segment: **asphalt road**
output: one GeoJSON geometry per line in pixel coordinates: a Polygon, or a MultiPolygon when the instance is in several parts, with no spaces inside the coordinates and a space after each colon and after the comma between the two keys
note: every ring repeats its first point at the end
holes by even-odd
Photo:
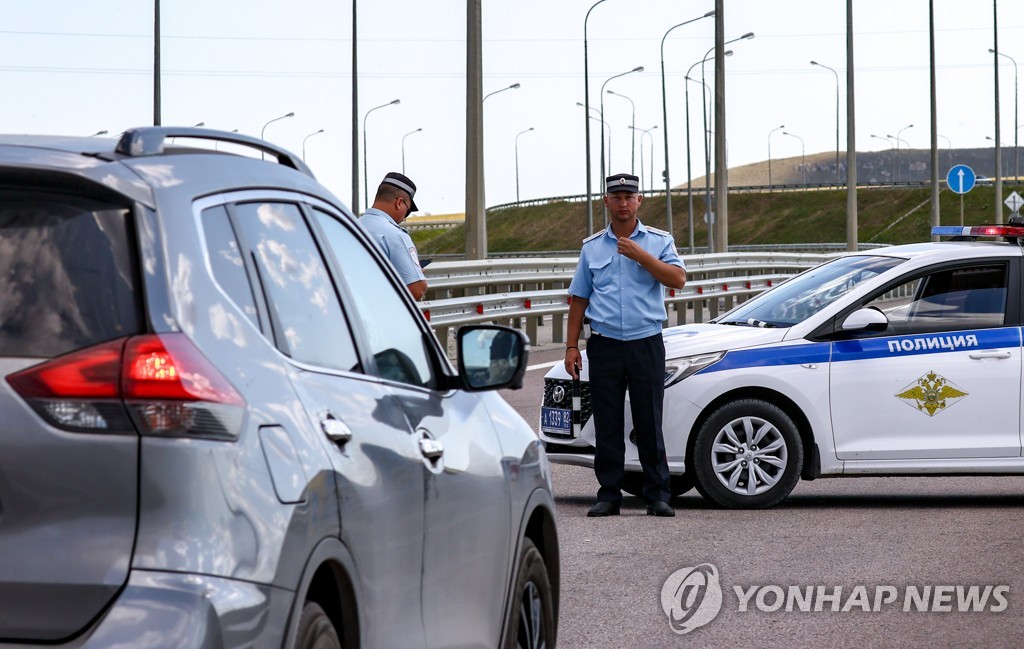
{"type": "MultiPolygon", "coordinates": [[[[553,465],[561,544],[562,590],[558,647],[564,649],[710,647],[1022,647],[1024,636],[1024,477],[868,478],[828,479],[800,483],[783,504],[764,511],[730,511],[711,508],[695,491],[674,500],[677,516],[668,520],[646,516],[642,501],[626,495],[621,516],[597,520],[585,517],[598,487],[591,471],[585,468],[553,465]],[[705,564],[713,565],[723,597],[716,616],[714,588],[688,589],[691,599],[676,597],[670,587],[668,603],[685,601],[679,612],[694,611],[688,634],[674,633],[662,605],[662,587],[675,572],[705,564]]],[[[537,421],[544,369],[528,371],[526,388],[503,395],[532,425],[537,421]]],[[[560,346],[531,352],[530,365],[562,359],[560,346]]],[[[686,584],[703,584],[714,579],[691,574],[686,584]]]]}

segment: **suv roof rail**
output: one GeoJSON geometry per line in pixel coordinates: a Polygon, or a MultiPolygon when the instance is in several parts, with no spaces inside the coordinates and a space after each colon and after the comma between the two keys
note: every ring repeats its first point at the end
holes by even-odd
{"type": "Polygon", "coordinates": [[[115,149],[117,153],[131,157],[157,155],[164,153],[165,142],[168,138],[181,137],[209,140],[246,146],[253,148],[277,158],[278,163],[291,167],[311,177],[315,177],[308,166],[299,158],[289,151],[257,138],[233,132],[191,127],[169,127],[156,126],[132,128],[125,131],[120,138],[115,149]]]}

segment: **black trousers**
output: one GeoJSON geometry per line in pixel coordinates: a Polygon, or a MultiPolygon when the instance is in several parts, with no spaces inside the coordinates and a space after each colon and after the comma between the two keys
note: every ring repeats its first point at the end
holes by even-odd
{"type": "Polygon", "coordinates": [[[618,504],[622,499],[620,487],[624,472],[625,438],[629,431],[624,430],[625,394],[629,391],[631,412],[639,456],[645,477],[642,496],[646,502],[668,501],[670,497],[670,479],[662,431],[664,391],[665,349],[661,333],[641,340],[622,341],[594,334],[590,337],[587,345],[591,398],[596,435],[595,472],[599,483],[598,500],[618,504]]]}

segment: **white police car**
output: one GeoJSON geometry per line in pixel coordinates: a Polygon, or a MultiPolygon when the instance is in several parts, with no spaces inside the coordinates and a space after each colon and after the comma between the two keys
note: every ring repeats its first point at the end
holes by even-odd
{"type": "MultiPolygon", "coordinates": [[[[664,435],[675,495],[695,486],[705,498],[730,509],[774,506],[791,492],[799,478],[881,475],[1024,474],[1022,451],[1022,246],[1024,227],[1014,226],[937,227],[932,234],[953,236],[955,240],[897,246],[842,256],[807,271],[742,304],[711,323],[684,325],[663,330],[666,349],[664,435]],[[987,236],[1003,240],[974,241],[987,236]]],[[[587,364],[585,355],[577,408],[573,409],[573,383],[560,364],[547,373],[540,428],[551,461],[593,466],[594,429],[590,416],[587,364]]],[[[643,480],[635,443],[627,441],[625,491],[638,494],[643,480]]],[[[631,416],[626,406],[626,436],[631,438],[631,416]]]]}

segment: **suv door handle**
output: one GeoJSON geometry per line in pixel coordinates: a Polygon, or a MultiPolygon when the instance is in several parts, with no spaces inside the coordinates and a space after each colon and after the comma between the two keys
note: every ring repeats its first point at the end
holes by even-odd
{"type": "Polygon", "coordinates": [[[440,441],[430,438],[424,437],[419,440],[419,445],[422,455],[426,458],[432,460],[436,460],[442,456],[444,451],[443,445],[440,441]]]}
{"type": "Polygon", "coordinates": [[[1011,357],[1011,352],[1003,350],[1004,351],[978,352],[969,354],[969,358],[976,360],[993,359],[1007,359],[1011,357]]]}
{"type": "Polygon", "coordinates": [[[321,428],[328,438],[334,442],[343,444],[351,440],[353,436],[352,430],[344,422],[329,415],[320,421],[321,428]]]}

